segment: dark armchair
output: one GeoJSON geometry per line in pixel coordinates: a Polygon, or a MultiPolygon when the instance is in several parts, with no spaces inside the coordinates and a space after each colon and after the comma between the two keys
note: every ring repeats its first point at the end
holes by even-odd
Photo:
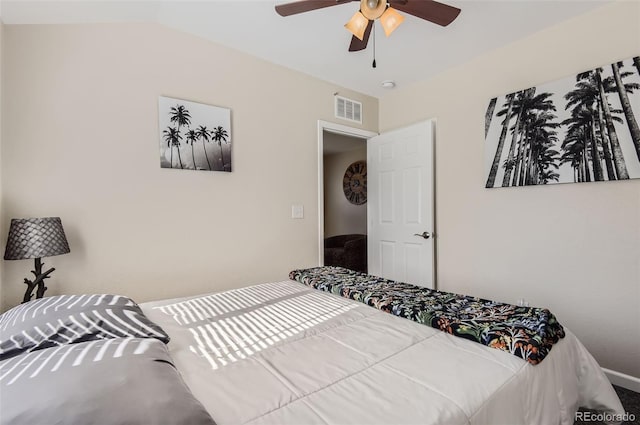
{"type": "Polygon", "coordinates": [[[332,266],[339,266],[365,273],[367,272],[367,236],[360,234],[349,234],[347,235],[341,235],[330,237],[325,239],[324,247],[325,259],[325,265],[332,266]]]}

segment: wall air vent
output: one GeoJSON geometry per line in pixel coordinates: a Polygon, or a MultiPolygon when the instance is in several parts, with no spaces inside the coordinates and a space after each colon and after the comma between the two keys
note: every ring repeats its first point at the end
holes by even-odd
{"type": "Polygon", "coordinates": [[[335,116],[342,119],[362,124],[362,103],[336,95],[334,96],[335,100],[335,116]]]}

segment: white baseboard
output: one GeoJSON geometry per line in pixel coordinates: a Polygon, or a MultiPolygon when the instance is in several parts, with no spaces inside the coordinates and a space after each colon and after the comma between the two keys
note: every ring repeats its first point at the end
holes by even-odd
{"type": "Polygon", "coordinates": [[[605,368],[601,368],[611,383],[618,386],[628,389],[632,391],[640,393],[640,378],[625,374],[605,368]]]}

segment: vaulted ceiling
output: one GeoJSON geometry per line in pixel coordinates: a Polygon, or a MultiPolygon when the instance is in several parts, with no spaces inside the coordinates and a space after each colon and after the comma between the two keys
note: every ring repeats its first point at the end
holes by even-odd
{"type": "Polygon", "coordinates": [[[212,0],[204,1],[59,1],[3,0],[0,11],[0,18],[7,24],[38,24],[129,22],[155,22],[200,36],[261,58],[376,97],[382,97],[388,91],[380,84],[386,80],[394,80],[399,88],[429,78],[484,53],[601,6],[608,2],[601,0],[508,0],[496,1],[474,0],[449,0],[444,2],[463,10],[458,18],[447,27],[442,27],[408,15],[402,25],[387,39],[379,26],[375,36],[377,68],[372,68],[373,39],[365,51],[351,53],[347,51],[351,35],[343,26],[359,8],[357,1],[283,18],[275,13],[274,6],[285,1],[212,0]]]}

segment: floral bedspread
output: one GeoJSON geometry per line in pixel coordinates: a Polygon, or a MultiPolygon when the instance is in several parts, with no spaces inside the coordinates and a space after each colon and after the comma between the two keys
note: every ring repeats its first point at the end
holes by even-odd
{"type": "Polygon", "coordinates": [[[548,309],[524,307],[430,289],[373,276],[339,267],[326,266],[313,268],[295,270],[290,273],[290,278],[319,290],[325,291],[361,302],[384,311],[482,344],[487,346],[505,351],[522,358],[534,365],[542,361],[557,341],[565,336],[563,327],[548,309]]]}

